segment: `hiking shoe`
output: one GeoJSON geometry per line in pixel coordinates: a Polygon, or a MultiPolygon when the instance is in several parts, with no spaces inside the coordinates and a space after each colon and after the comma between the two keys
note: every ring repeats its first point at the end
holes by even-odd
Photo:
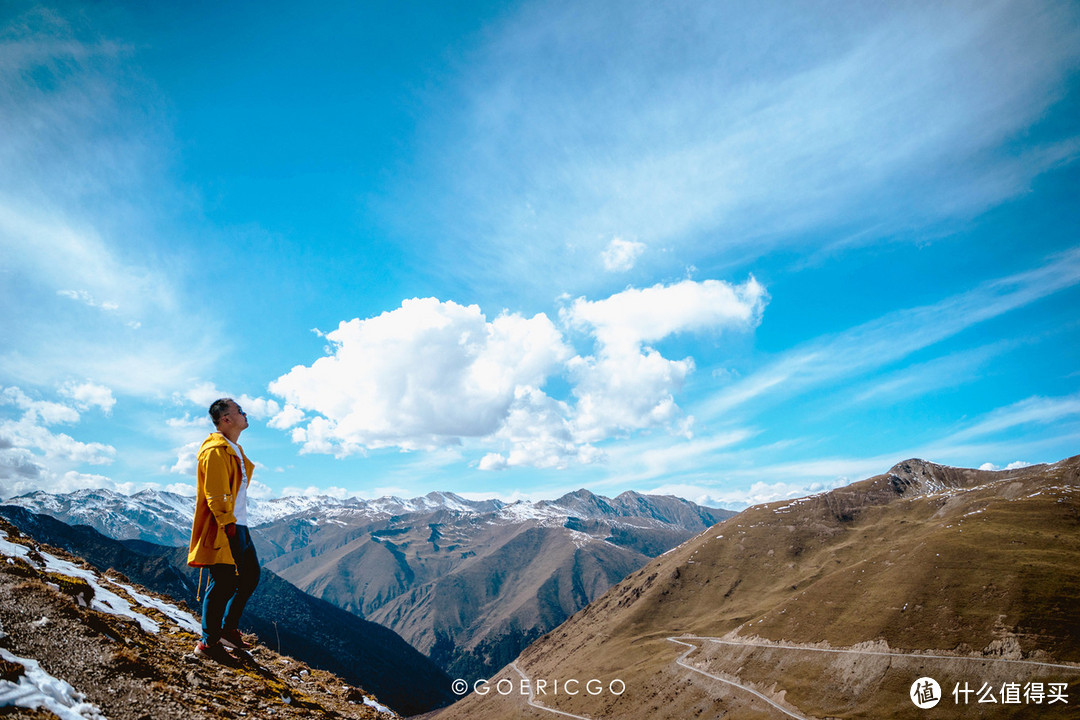
{"type": "Polygon", "coordinates": [[[227,629],[221,631],[221,643],[227,648],[235,650],[247,650],[253,646],[246,642],[238,629],[227,629]]]}
{"type": "Polygon", "coordinates": [[[233,661],[220,641],[207,645],[200,640],[195,647],[194,651],[194,655],[210,659],[215,661],[225,663],[233,661]]]}

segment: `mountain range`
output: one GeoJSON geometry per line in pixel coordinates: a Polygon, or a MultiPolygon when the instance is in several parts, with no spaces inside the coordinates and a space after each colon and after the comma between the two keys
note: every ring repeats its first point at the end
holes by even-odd
{"type": "MultiPolygon", "coordinates": [[[[646,562],[734,513],[700,506],[678,498],[626,492],[610,500],[582,489],[552,501],[504,503],[498,500],[471,501],[451,493],[434,493],[418,498],[340,499],[323,496],[252,500],[249,512],[255,543],[264,566],[307,593],[395,631],[451,675],[472,681],[501,668],[534,640],[555,627],[646,562]]],[[[103,490],[86,490],[64,495],[37,492],[5,502],[70,523],[88,525],[111,537],[186,546],[194,499],[151,490],[128,496],[103,490]]]]}
{"type": "Polygon", "coordinates": [[[1056,463],[998,472],[951,468],[919,460],[904,461],[881,475],[812,497],[751,507],[646,564],[529,648],[468,697],[437,713],[438,720],[519,718],[549,709],[572,717],[636,719],[709,717],[772,718],[1073,717],[1080,671],[1080,456],[1056,463]],[[915,706],[915,697],[939,703],[930,711],[915,706]]]}

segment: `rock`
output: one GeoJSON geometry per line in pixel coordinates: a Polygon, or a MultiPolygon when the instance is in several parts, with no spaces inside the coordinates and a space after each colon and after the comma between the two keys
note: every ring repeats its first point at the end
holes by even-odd
{"type": "Polygon", "coordinates": [[[25,668],[22,664],[6,660],[0,659],[0,679],[14,683],[18,683],[18,678],[25,674],[25,668]]]}
{"type": "Polygon", "coordinates": [[[208,687],[209,683],[207,680],[194,671],[192,669],[186,673],[185,678],[191,686],[197,688],[208,687]]]}

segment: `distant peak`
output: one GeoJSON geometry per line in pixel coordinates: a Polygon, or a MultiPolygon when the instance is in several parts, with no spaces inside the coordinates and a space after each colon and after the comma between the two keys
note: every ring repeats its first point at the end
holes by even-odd
{"type": "Polygon", "coordinates": [[[924,472],[939,467],[935,464],[919,458],[912,458],[899,462],[888,471],[892,474],[913,473],[924,472]]]}
{"type": "Polygon", "coordinates": [[[452,500],[458,502],[464,501],[465,499],[452,492],[446,491],[431,491],[423,497],[434,500],[452,500]]]}
{"type": "Polygon", "coordinates": [[[888,481],[895,493],[899,495],[914,493],[938,492],[948,488],[957,488],[967,486],[971,480],[970,472],[941,465],[917,458],[913,458],[894,465],[887,474],[888,481]]]}

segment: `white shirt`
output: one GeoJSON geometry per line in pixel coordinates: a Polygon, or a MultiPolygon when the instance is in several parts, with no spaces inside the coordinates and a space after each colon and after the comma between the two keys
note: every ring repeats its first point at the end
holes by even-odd
{"type": "Polygon", "coordinates": [[[236,496],[233,513],[236,518],[236,524],[241,525],[246,527],[248,523],[247,510],[247,490],[248,480],[246,474],[246,467],[243,454],[241,448],[223,435],[222,436],[240,459],[240,466],[242,478],[241,484],[236,496]]]}

